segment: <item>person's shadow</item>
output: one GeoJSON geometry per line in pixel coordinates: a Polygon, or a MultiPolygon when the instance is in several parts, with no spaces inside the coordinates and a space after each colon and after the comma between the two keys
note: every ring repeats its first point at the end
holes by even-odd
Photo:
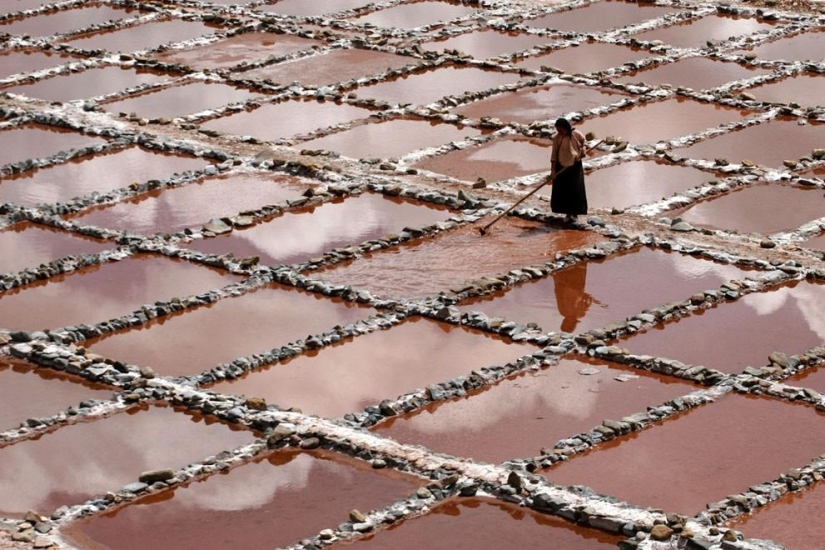
{"type": "Polygon", "coordinates": [[[580,319],[585,316],[594,299],[591,295],[585,292],[585,288],[587,273],[587,262],[580,262],[572,266],[553,273],[555,295],[557,307],[562,319],[560,330],[571,334],[576,328],[580,319]]]}

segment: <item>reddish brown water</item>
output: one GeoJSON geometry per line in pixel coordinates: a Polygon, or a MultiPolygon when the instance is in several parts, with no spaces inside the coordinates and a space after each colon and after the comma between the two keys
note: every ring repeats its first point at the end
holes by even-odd
{"type": "Polygon", "coordinates": [[[355,24],[362,24],[369,23],[381,27],[409,29],[445,22],[474,13],[476,10],[468,6],[464,6],[443,1],[435,1],[425,0],[425,1],[402,4],[365,15],[352,20],[355,24]]]}
{"type": "Polygon", "coordinates": [[[100,49],[110,51],[129,52],[153,48],[165,44],[190,40],[205,35],[213,33],[221,27],[208,26],[200,22],[179,20],[153,22],[110,31],[87,34],[65,42],[70,46],[81,49],[90,50],[100,49]]]}
{"type": "Polygon", "coordinates": [[[40,418],[53,416],[88,399],[110,399],[114,391],[101,385],[88,383],[79,378],[60,374],[47,369],[37,369],[34,365],[21,361],[3,358],[0,362],[0,431],[16,428],[28,418],[40,418]]]}
{"type": "Polygon", "coordinates": [[[778,290],[748,295],[735,302],[722,304],[714,308],[632,337],[620,344],[635,353],[666,356],[696,365],[702,365],[730,373],[741,372],[745,366],[762,366],[768,364],[768,355],[777,350],[790,354],[799,353],[821,344],[825,338],[825,327],[820,313],[825,305],[825,285],[809,282],[801,282],[783,286],[778,290]],[[706,342],[698,347],[695,342],[706,342]]]}
{"type": "Polygon", "coordinates": [[[643,83],[647,85],[656,85],[669,84],[675,87],[682,86],[697,90],[715,88],[729,82],[750,78],[771,73],[770,70],[744,66],[734,63],[723,62],[700,57],[681,60],[646,70],[634,71],[613,81],[624,83],[643,83]]]}
{"type": "Polygon", "coordinates": [[[580,484],[590,486],[600,493],[611,494],[636,505],[658,507],[667,511],[693,515],[702,510],[707,503],[715,502],[730,494],[746,491],[750,485],[775,479],[781,472],[807,464],[821,453],[825,440],[822,428],[825,419],[808,407],[775,400],[732,394],[723,397],[715,403],[700,407],[645,431],[607,443],[593,451],[552,468],[546,474],[552,482],[565,485],[580,484]]]}
{"type": "Polygon", "coordinates": [[[718,158],[724,158],[733,163],[749,160],[758,164],[773,167],[781,167],[784,160],[798,160],[800,157],[810,155],[812,150],[817,147],[816,143],[822,143],[825,136],[825,124],[814,124],[799,125],[795,120],[782,117],[768,122],[738,130],[706,140],[684,149],[677,150],[678,153],[692,158],[705,158],[711,160],[718,158]]]}
{"type": "Polygon", "coordinates": [[[114,205],[93,208],[74,217],[79,223],[146,234],[161,232],[174,232],[199,225],[213,219],[236,215],[247,210],[256,209],[268,204],[277,204],[289,199],[297,199],[308,186],[307,182],[291,176],[253,173],[203,179],[191,184],[163,191],[155,190],[114,205]]]}
{"type": "Polygon", "coordinates": [[[35,50],[17,50],[0,53],[0,78],[5,78],[12,75],[20,73],[36,71],[57,66],[58,66],[77,59],[73,57],[65,54],[35,50]]]}
{"type": "Polygon", "coordinates": [[[624,95],[607,90],[578,85],[557,84],[535,88],[527,88],[514,92],[509,92],[470,104],[455,111],[470,119],[480,119],[485,116],[498,118],[506,122],[516,122],[527,124],[536,121],[553,120],[569,112],[585,110],[624,99],[624,95]]]}
{"type": "Polygon", "coordinates": [[[598,32],[620,27],[637,24],[647,20],[662,16],[676,10],[675,8],[653,7],[619,1],[603,1],[580,8],[549,15],[524,22],[528,25],[537,28],[547,28],[565,31],[592,32],[598,32]]]}
{"type": "Polygon", "coordinates": [[[346,157],[357,158],[378,158],[399,157],[418,149],[436,147],[455,141],[462,141],[469,137],[475,137],[481,133],[477,129],[421,120],[394,120],[386,122],[364,124],[345,131],[302,143],[296,147],[303,149],[323,149],[335,151],[346,157]]]}
{"type": "Polygon", "coordinates": [[[136,12],[98,4],[58,11],[31,17],[0,22],[0,32],[4,32],[17,35],[48,36],[86,28],[92,25],[111,21],[115,21],[134,16],[136,12]]]}
{"type": "Polygon", "coordinates": [[[152,366],[162,374],[174,376],[194,374],[244,355],[266,351],[331,329],[337,325],[344,325],[374,314],[374,309],[356,306],[274,284],[240,297],[221,300],[214,304],[148,325],[148,329],[126,331],[89,344],[90,349],[105,356],[114,357],[135,364],[152,366]]]}
{"type": "Polygon", "coordinates": [[[476,181],[477,178],[482,177],[489,182],[493,182],[550,170],[550,140],[520,137],[505,137],[477,147],[454,151],[445,154],[424,159],[415,165],[416,167],[443,174],[466,181],[476,181]]]}
{"type": "Polygon", "coordinates": [[[811,74],[805,74],[801,76],[788,78],[780,81],[752,88],[747,91],[755,96],[758,101],[787,104],[792,103],[798,103],[805,107],[809,106],[813,107],[823,103],[822,99],[825,95],[825,81],[822,77],[811,74]]]}
{"type": "MultiPolygon", "coordinates": [[[[429,547],[435,540],[452,550],[511,550],[530,548],[555,548],[567,550],[612,550],[621,539],[590,529],[583,529],[561,519],[491,499],[479,498],[463,498],[449,501],[434,508],[432,512],[420,518],[400,523],[352,544],[356,549],[372,549],[418,550],[429,547]]],[[[339,547],[350,547],[348,543],[339,547]]]]}
{"type": "Polygon", "coordinates": [[[822,61],[822,52],[825,51],[825,32],[819,31],[812,31],[804,33],[798,34],[792,37],[778,40],[756,47],[751,50],[761,59],[776,60],[822,61]]]}
{"type": "Polygon", "coordinates": [[[325,204],[317,208],[282,215],[271,220],[246,229],[237,229],[230,234],[194,242],[189,246],[203,252],[217,254],[234,253],[237,258],[259,256],[265,265],[302,263],[336,248],[352,245],[379,238],[398,232],[407,227],[422,227],[448,218],[452,214],[448,210],[429,207],[419,203],[372,194],[365,194],[357,197],[325,204]]]}
{"type": "Polygon", "coordinates": [[[825,251],[825,235],[820,235],[820,236],[810,239],[802,243],[802,246],[816,250],[825,251]]]}
{"type": "Polygon", "coordinates": [[[244,111],[207,122],[201,125],[204,128],[224,133],[243,135],[250,135],[260,140],[273,141],[295,135],[304,134],[322,128],[369,117],[370,111],[349,105],[332,102],[320,102],[313,100],[295,100],[274,104],[267,104],[251,111],[244,111]]]}
{"type": "Polygon", "coordinates": [[[118,490],[129,483],[136,482],[142,472],[158,469],[177,469],[223,451],[253,442],[255,436],[249,431],[234,430],[217,421],[156,404],[142,407],[91,422],[81,422],[11,446],[0,449],[0,471],[14,473],[0,479],[0,514],[6,517],[22,517],[29,509],[47,515],[60,506],[80,504],[91,497],[118,490]]]}
{"type": "Polygon", "coordinates": [[[789,550],[803,550],[818,547],[825,536],[825,527],[820,520],[822,508],[825,504],[823,487],[821,483],[811,488],[807,488],[801,492],[786,495],[766,508],[760,508],[751,514],[726,525],[746,533],[747,538],[758,538],[776,541],[789,550]]]}
{"type": "Polygon", "coordinates": [[[278,57],[323,44],[319,41],[295,36],[261,32],[250,32],[241,34],[207,45],[184,50],[172,50],[153,55],[153,58],[165,63],[185,65],[197,70],[225,68],[232,67],[244,62],[249,63],[271,57],[278,57]]]}
{"type": "Polygon", "coordinates": [[[718,15],[709,15],[695,22],[684,22],[664,28],[648,31],[635,35],[638,40],[647,41],[660,40],[666,44],[682,48],[705,48],[707,42],[720,42],[735,36],[748,35],[761,31],[770,29],[772,26],[749,18],[718,15]]]}
{"type": "Polygon", "coordinates": [[[502,338],[465,328],[418,318],[395,327],[348,340],[341,344],[302,356],[282,364],[276,364],[263,371],[251,373],[241,380],[219,384],[213,388],[223,393],[261,397],[282,407],[297,407],[306,413],[329,417],[338,417],[351,412],[358,412],[387,398],[392,399],[413,389],[445,381],[483,367],[506,364],[536,350],[530,346],[510,343],[502,338]]]}
{"type": "Polygon", "coordinates": [[[59,128],[33,124],[21,126],[6,130],[0,131],[0,165],[35,158],[44,158],[65,150],[82,148],[107,143],[104,139],[94,136],[89,136],[72,131],[59,128]]]}
{"type": "Polygon", "coordinates": [[[4,90],[8,92],[51,101],[59,101],[63,102],[100,96],[109,94],[129,88],[144,84],[152,84],[162,81],[165,77],[158,73],[147,71],[137,71],[130,68],[113,67],[95,68],[78,73],[72,73],[42,80],[34,83],[15,86],[4,90]]]}
{"type": "Polygon", "coordinates": [[[539,455],[541,447],[551,447],[559,440],[590,430],[607,418],[618,419],[696,390],[695,386],[609,363],[593,361],[563,360],[559,364],[540,371],[527,373],[509,378],[494,387],[470,392],[468,396],[429,405],[424,409],[402,417],[395,417],[375,428],[376,432],[402,442],[422,444],[435,451],[493,463],[539,455]],[[579,370],[597,368],[598,375],[582,375],[579,370]],[[617,380],[618,376],[635,377],[624,382],[617,380]]]}
{"type": "Polygon", "coordinates": [[[90,254],[97,253],[114,246],[113,244],[85,237],[78,236],[44,226],[36,225],[30,222],[22,222],[0,231],[0,273],[10,273],[19,271],[28,267],[35,267],[53,260],[70,255],[90,254]]]}
{"type": "Polygon", "coordinates": [[[420,480],[388,470],[374,471],[368,464],[339,454],[320,451],[310,453],[284,449],[224,474],[218,475],[142,500],[115,513],[109,513],[78,523],[70,529],[69,538],[80,547],[132,549],[143,549],[148,545],[171,548],[224,549],[228,547],[262,550],[286,546],[305,537],[314,536],[323,528],[333,528],[348,520],[347,511],[354,508],[366,512],[384,507],[414,492],[420,480]]]}
{"type": "Polygon", "coordinates": [[[346,50],[337,50],[296,60],[263,67],[246,72],[238,73],[240,77],[247,79],[269,80],[277,84],[288,85],[294,82],[299,82],[305,86],[322,86],[361,78],[406,66],[418,62],[414,59],[388,53],[366,50],[348,49],[346,50]]]}
{"type": "Polygon", "coordinates": [[[27,10],[36,9],[44,5],[57,2],[59,0],[7,0],[0,9],[0,13],[12,13],[27,10]]]}
{"type": "Polygon", "coordinates": [[[374,85],[363,87],[357,90],[359,97],[378,99],[392,103],[429,104],[439,100],[446,96],[461,95],[467,92],[477,92],[516,82],[518,75],[472,68],[445,67],[440,69],[417,73],[374,85]]]}
{"type": "Polygon", "coordinates": [[[588,73],[615,67],[620,67],[626,63],[647,58],[649,55],[646,50],[613,44],[595,43],[586,43],[580,46],[568,47],[548,54],[531,57],[515,65],[530,70],[539,70],[544,66],[556,68],[568,73],[588,73]]]}
{"type": "Polygon", "coordinates": [[[552,42],[551,38],[535,35],[511,32],[503,32],[492,30],[484,30],[464,34],[443,40],[422,43],[422,48],[426,51],[442,51],[448,49],[465,53],[479,59],[483,59],[505,55],[509,56],[514,53],[530,49],[536,46],[552,42]]]}
{"type": "Polygon", "coordinates": [[[105,192],[125,187],[135,182],[145,182],[152,179],[167,178],[175,173],[203,168],[207,164],[206,160],[163,154],[134,147],[119,152],[103,155],[89,156],[52,167],[5,178],[0,181],[0,202],[10,201],[24,205],[33,205],[44,202],[61,202],[96,191],[105,192]]]}
{"type": "MultiPolygon", "coordinates": [[[[649,160],[651,161],[640,160],[627,162],[587,173],[586,180],[588,202],[589,208],[602,208],[617,207],[621,208],[653,202],[680,192],[696,187],[714,179],[714,174],[692,168],[669,164],[663,161],[649,160]]],[[[538,194],[550,196],[553,187],[546,185],[538,194]]]]}
{"type": "Polygon", "coordinates": [[[483,237],[479,235],[478,228],[492,219],[485,219],[437,238],[383,251],[318,274],[319,278],[338,284],[349,284],[358,288],[364,288],[379,294],[415,298],[434,295],[441,291],[465,287],[465,282],[486,275],[500,274],[516,268],[552,261],[556,253],[591,246],[601,240],[600,236],[589,232],[557,229],[526,221],[506,218],[500,221],[483,237]]]}
{"type": "Polygon", "coordinates": [[[735,267],[697,259],[683,255],[645,248],[615,255],[605,261],[580,263],[557,272],[550,277],[522,284],[506,292],[500,292],[466,303],[460,308],[464,311],[482,311],[491,317],[503,316],[510,320],[521,322],[535,322],[546,331],[581,332],[608,325],[639,313],[646,308],[690,297],[693,293],[716,287],[732,279],[746,275],[743,271],[735,267]],[[637,292],[639,288],[645,288],[644,293],[637,292]]]}
{"type": "Polygon", "coordinates": [[[104,108],[111,112],[135,112],[148,118],[185,116],[235,103],[239,103],[260,96],[244,89],[219,83],[195,82],[187,84],[169,87],[159,91],[144,93],[122,100],[107,103],[104,108]]]}
{"type": "Polygon", "coordinates": [[[374,4],[378,5],[382,4],[386,0],[279,0],[274,3],[270,1],[270,5],[258,6],[256,10],[284,15],[299,16],[318,16],[350,9],[355,9],[370,4],[374,4]]]}
{"type": "Polygon", "coordinates": [[[825,369],[820,366],[819,367],[807,369],[801,373],[787,379],[784,383],[795,386],[800,386],[813,389],[821,392],[825,392],[825,369]]]}
{"type": "Polygon", "coordinates": [[[239,278],[218,270],[162,256],[142,254],[121,261],[79,270],[71,274],[58,276],[47,282],[39,282],[14,290],[0,293],[0,327],[29,330],[35,330],[81,324],[93,324],[127,314],[148,303],[196,294],[236,282],[239,278]]]}
{"type": "MultiPolygon", "coordinates": [[[[661,101],[653,102],[622,109],[612,114],[585,121],[579,125],[588,131],[592,131],[602,137],[614,135],[632,143],[649,143],[678,137],[694,133],[738,120],[747,113],[735,109],[707,104],[679,97],[661,101]]],[[[748,142],[749,147],[753,146],[748,142]]]]}
{"type": "Polygon", "coordinates": [[[795,229],[807,222],[825,216],[825,196],[821,190],[793,187],[777,183],[765,183],[737,189],[730,193],[714,199],[701,201],[684,212],[682,218],[692,224],[719,229],[731,229],[748,233],[756,232],[766,234],[795,229]]]}

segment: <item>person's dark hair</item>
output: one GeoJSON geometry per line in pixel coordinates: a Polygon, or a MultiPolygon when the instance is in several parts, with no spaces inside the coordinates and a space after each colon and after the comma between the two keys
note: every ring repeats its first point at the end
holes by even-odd
{"type": "Polygon", "coordinates": [[[565,118],[558,118],[555,122],[554,127],[564,129],[569,132],[573,132],[573,128],[570,122],[565,118]]]}

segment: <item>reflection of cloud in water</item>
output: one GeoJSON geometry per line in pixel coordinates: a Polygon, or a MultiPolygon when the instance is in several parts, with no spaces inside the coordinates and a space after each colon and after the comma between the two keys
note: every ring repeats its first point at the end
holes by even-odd
{"type": "Polygon", "coordinates": [[[523,140],[501,140],[475,150],[467,156],[467,160],[475,162],[484,161],[501,163],[517,167],[521,171],[536,171],[549,170],[550,156],[550,149],[542,147],[523,140]]]}
{"type": "Polygon", "coordinates": [[[797,309],[802,315],[811,331],[825,342],[825,286],[802,282],[792,288],[785,288],[771,292],[750,294],[741,300],[759,315],[770,315],[776,313],[787,304],[797,309]]]}
{"type": "Polygon", "coordinates": [[[675,271],[687,278],[696,278],[714,276],[719,279],[720,284],[735,279],[740,279],[743,275],[742,270],[733,265],[722,264],[707,260],[688,258],[678,253],[672,253],[669,257],[675,271]]]}

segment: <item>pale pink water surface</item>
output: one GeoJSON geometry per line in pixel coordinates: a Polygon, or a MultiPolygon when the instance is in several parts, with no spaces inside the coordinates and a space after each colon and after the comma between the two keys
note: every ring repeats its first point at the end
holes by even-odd
{"type": "Polygon", "coordinates": [[[211,389],[225,393],[261,397],[282,407],[296,407],[309,414],[332,417],[358,412],[385,399],[393,399],[414,389],[445,381],[483,367],[511,362],[536,350],[533,346],[512,343],[500,337],[465,328],[419,318],[414,318],[394,327],[343,341],[335,346],[299,356],[286,362],[270,366],[263,370],[250,373],[241,379],[218,384],[211,389]]]}
{"type": "Polygon", "coordinates": [[[45,158],[66,150],[89,147],[106,143],[106,140],[100,137],[86,135],[73,131],[60,128],[36,124],[27,124],[0,131],[0,166],[8,163],[17,162],[29,159],[45,158]]]}
{"type": "Polygon", "coordinates": [[[421,46],[424,51],[456,50],[478,59],[484,59],[501,56],[506,56],[541,45],[551,43],[554,39],[547,37],[523,33],[507,32],[492,30],[484,30],[467,33],[443,40],[424,42],[421,46]]]}
{"type": "Polygon", "coordinates": [[[211,35],[222,28],[196,21],[176,20],[162,20],[101,32],[84,34],[64,42],[73,47],[86,50],[104,50],[114,52],[130,52],[155,48],[161,45],[189,40],[206,35],[211,35]]]}
{"type": "Polygon", "coordinates": [[[266,4],[255,7],[256,11],[268,12],[282,15],[299,16],[316,16],[328,14],[345,10],[356,9],[369,4],[375,4],[380,5],[387,0],[276,0],[278,1],[269,0],[266,4]]]}
{"type": "Polygon", "coordinates": [[[806,107],[815,107],[825,104],[825,77],[811,73],[804,73],[799,76],[786,78],[779,81],[754,87],[747,90],[758,101],[787,104],[796,103],[806,107]]]}
{"type": "Polygon", "coordinates": [[[59,101],[64,102],[101,96],[124,90],[141,85],[158,83],[166,79],[165,75],[156,72],[115,66],[88,69],[82,72],[65,74],[40,80],[34,83],[18,85],[5,89],[4,91],[29,97],[52,101],[59,101]]]}
{"type": "Polygon", "coordinates": [[[5,78],[20,73],[37,71],[62,65],[78,59],[65,53],[59,53],[55,52],[30,49],[19,49],[0,53],[0,78],[5,78]]]}
{"type": "Polygon", "coordinates": [[[131,313],[146,303],[190,296],[237,282],[239,277],[211,268],[158,255],[142,254],[119,261],[81,269],[75,272],[0,293],[0,327],[29,330],[38,330],[80,324],[93,324],[131,313]]]}
{"type": "Polygon", "coordinates": [[[29,509],[47,516],[60,506],[81,504],[92,497],[119,490],[129,483],[137,482],[142,472],[159,469],[178,469],[216,454],[254,441],[255,433],[230,427],[216,420],[160,404],[144,405],[97,420],[77,423],[0,449],[0,469],[5,475],[0,480],[0,515],[21,519],[29,509]]]}
{"type": "Polygon", "coordinates": [[[32,268],[69,255],[94,254],[113,247],[117,245],[100,240],[78,235],[30,222],[20,222],[0,231],[0,273],[12,273],[28,268],[32,268]]]}
{"type": "Polygon", "coordinates": [[[786,38],[779,39],[750,49],[760,59],[775,60],[822,61],[825,50],[825,31],[809,31],[786,38]]]}
{"type": "Polygon", "coordinates": [[[444,23],[456,18],[469,15],[476,11],[473,7],[445,1],[424,0],[405,4],[401,4],[364,15],[350,21],[359,24],[369,23],[379,27],[410,29],[440,23],[444,23]]]}
{"type": "Polygon", "coordinates": [[[185,246],[204,252],[221,255],[231,252],[238,258],[258,256],[264,265],[288,264],[303,262],[337,248],[358,244],[399,232],[407,227],[421,227],[449,218],[452,214],[448,209],[432,207],[416,202],[367,193],[359,196],[327,203],[320,206],[288,213],[248,228],[238,228],[229,234],[197,241],[185,246]]]}
{"type": "Polygon", "coordinates": [[[675,8],[658,7],[619,1],[601,1],[577,9],[562,11],[530,20],[525,21],[526,25],[537,28],[547,28],[565,31],[588,32],[599,32],[621,27],[638,24],[647,20],[656,18],[678,10],[675,8]]]}
{"type": "Polygon", "coordinates": [[[482,311],[490,317],[502,317],[522,323],[535,322],[545,331],[582,332],[617,322],[642,312],[646,308],[690,297],[693,293],[719,287],[722,283],[745,276],[746,272],[736,267],[649,248],[638,248],[631,251],[615,254],[603,261],[582,262],[555,272],[549,277],[521,284],[507,291],[502,291],[466,302],[459,307],[463,311],[482,311]],[[645,293],[637,292],[638,288],[645,288],[645,293]]]}
{"type": "Polygon", "coordinates": [[[767,31],[771,29],[771,25],[752,18],[722,15],[708,15],[694,22],[690,21],[679,23],[666,27],[643,32],[634,36],[637,40],[648,41],[660,40],[666,44],[681,48],[705,48],[708,42],[716,43],[727,40],[732,37],[744,35],[750,35],[760,31],[767,31]]]}
{"type": "Polygon", "coordinates": [[[161,232],[174,232],[206,223],[212,219],[238,215],[243,211],[257,209],[269,204],[278,204],[289,199],[297,199],[310,186],[309,181],[297,177],[258,172],[205,178],[184,186],[163,190],[154,190],[119,203],[88,209],[71,218],[82,224],[145,234],[161,232]]]}
{"type": "Polygon", "coordinates": [[[589,430],[599,425],[605,418],[618,419],[693,391],[697,388],[687,383],[609,363],[589,360],[564,359],[558,364],[539,371],[512,376],[492,387],[469,392],[467,396],[431,404],[416,412],[392,418],[372,429],[377,433],[405,443],[421,444],[435,451],[492,463],[499,463],[505,460],[538,456],[542,448],[552,448],[557,441],[589,430]],[[586,369],[597,369],[597,374],[584,375],[579,372],[586,369]]]}
{"type": "Polygon", "coordinates": [[[650,56],[646,50],[614,44],[588,42],[578,46],[571,46],[545,54],[530,57],[517,63],[516,66],[531,70],[539,70],[543,67],[555,68],[573,74],[600,71],[615,67],[621,67],[626,63],[640,60],[650,56]]]}
{"type": "Polygon", "coordinates": [[[669,84],[675,87],[687,87],[697,90],[714,88],[733,81],[748,79],[763,75],[770,74],[771,70],[740,65],[736,63],[718,61],[701,57],[694,57],[646,69],[631,72],[618,78],[613,78],[613,82],[637,84],[641,83],[654,86],[669,84]]]}
{"type": "Polygon", "coordinates": [[[681,414],[650,429],[619,438],[553,467],[545,473],[552,483],[567,485],[586,485],[603,494],[610,494],[638,506],[658,508],[691,516],[701,511],[707,503],[716,502],[731,494],[747,491],[750,486],[775,479],[783,472],[806,465],[821,452],[825,444],[824,417],[808,406],[788,403],[780,400],[729,394],[715,402],[681,414]]]}
{"type": "Polygon", "coordinates": [[[151,322],[142,329],[121,332],[87,344],[93,352],[134,364],[151,366],[164,376],[191,375],[244,355],[268,351],[331,329],[337,325],[342,325],[366,318],[376,313],[373,309],[323,297],[276,284],[272,284],[242,296],[224,299],[208,306],[151,322]]]}
{"type": "Polygon", "coordinates": [[[137,11],[113,7],[98,3],[90,3],[85,6],[81,6],[28,17],[8,20],[0,23],[0,32],[4,32],[17,35],[48,36],[65,33],[86,28],[92,25],[133,17],[137,15],[137,11]]]}
{"type": "Polygon", "coordinates": [[[105,104],[104,108],[110,112],[123,112],[130,113],[135,112],[140,116],[148,118],[177,117],[190,115],[205,111],[217,109],[230,104],[241,103],[261,95],[242,88],[227,85],[220,83],[192,82],[186,84],[173,86],[157,91],[151,91],[132,96],[126,99],[112,101],[105,104]]]}

